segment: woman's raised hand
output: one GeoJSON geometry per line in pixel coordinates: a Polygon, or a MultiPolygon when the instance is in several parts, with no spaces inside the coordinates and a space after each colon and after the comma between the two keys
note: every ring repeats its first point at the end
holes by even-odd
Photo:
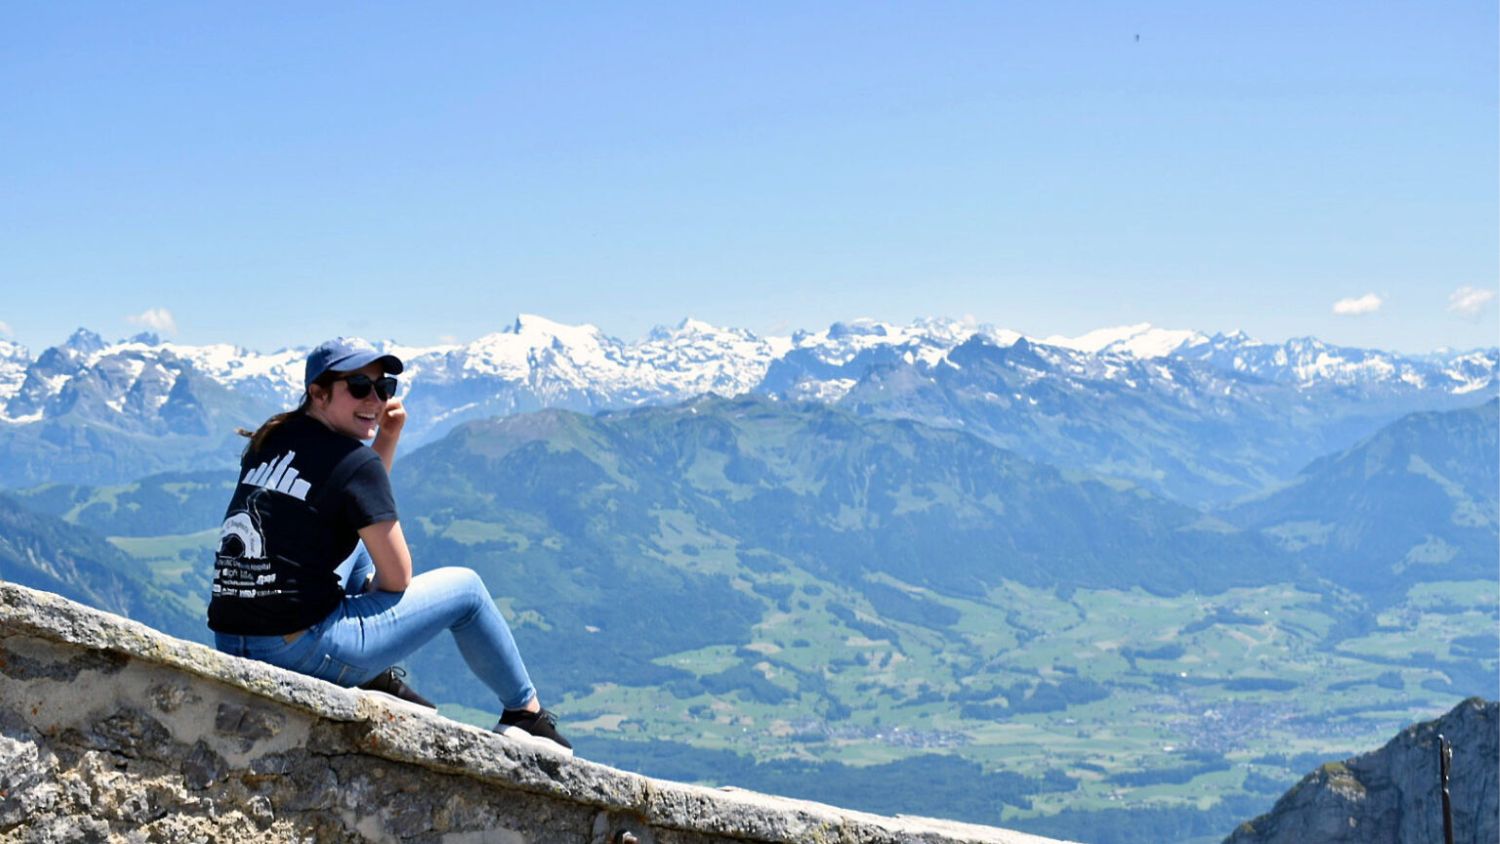
{"type": "Polygon", "coordinates": [[[378,422],[379,430],[377,436],[387,436],[398,437],[406,421],[406,412],[401,398],[393,397],[387,401],[378,422]]]}
{"type": "Polygon", "coordinates": [[[406,421],[406,413],[401,399],[393,397],[386,402],[378,422],[378,430],[372,446],[379,455],[387,471],[391,470],[394,460],[397,445],[401,431],[406,421]]]}

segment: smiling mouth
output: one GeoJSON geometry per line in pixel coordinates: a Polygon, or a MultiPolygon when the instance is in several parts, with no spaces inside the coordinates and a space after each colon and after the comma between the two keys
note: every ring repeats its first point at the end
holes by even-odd
{"type": "Polygon", "coordinates": [[[363,414],[358,413],[354,414],[356,418],[366,422],[372,422],[376,421],[376,416],[373,414],[363,414]]]}

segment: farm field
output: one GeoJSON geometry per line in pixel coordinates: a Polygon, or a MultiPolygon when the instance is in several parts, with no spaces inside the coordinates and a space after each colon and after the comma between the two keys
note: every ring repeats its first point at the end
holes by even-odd
{"type": "Polygon", "coordinates": [[[1069,597],[1009,584],[981,601],[935,599],[959,612],[958,619],[943,632],[858,614],[853,621],[883,624],[889,636],[850,628],[828,610],[844,597],[826,588],[816,596],[794,593],[801,612],[768,611],[752,643],[687,651],[661,661],[694,674],[705,689],[604,686],[560,704],[579,735],[632,742],[667,741],[750,756],[760,762],[795,761],[867,767],[935,753],[976,762],[984,769],[1038,779],[1067,775],[1060,789],[1037,791],[1025,805],[1007,804],[990,822],[1007,823],[1061,812],[1150,807],[1207,809],[1224,799],[1259,794],[1269,803],[1321,760],[1338,759],[1379,746],[1411,721],[1437,716],[1470,694],[1496,695],[1482,683],[1496,677],[1497,584],[1492,582],[1425,584],[1362,630],[1354,607],[1285,584],[1205,596],[1158,597],[1141,592],[1079,590],[1069,597]],[[739,688],[716,689],[733,675],[743,679],[739,688]]]}

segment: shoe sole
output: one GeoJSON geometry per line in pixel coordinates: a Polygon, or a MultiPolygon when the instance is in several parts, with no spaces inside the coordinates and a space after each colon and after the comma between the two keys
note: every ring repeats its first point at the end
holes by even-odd
{"type": "Polygon", "coordinates": [[[572,758],[575,752],[570,748],[565,747],[545,737],[535,735],[519,727],[510,725],[502,725],[495,731],[502,736],[523,743],[553,754],[572,758]]]}

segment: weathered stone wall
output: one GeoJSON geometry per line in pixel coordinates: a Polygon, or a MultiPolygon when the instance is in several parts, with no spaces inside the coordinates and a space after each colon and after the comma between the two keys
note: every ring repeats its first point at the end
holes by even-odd
{"type": "Polygon", "coordinates": [[[1357,842],[1407,844],[1444,841],[1437,735],[1444,735],[1453,746],[1450,780],[1450,795],[1456,844],[1493,844],[1500,841],[1500,703],[1473,698],[1463,702],[1441,718],[1408,727],[1380,749],[1340,762],[1331,762],[1314,771],[1280,798],[1270,812],[1240,826],[1225,844],[1300,844],[1304,842],[1357,842]]]}
{"type": "Polygon", "coordinates": [[[881,817],[732,789],[714,789],[655,780],[582,760],[560,757],[439,716],[165,636],[144,626],[44,593],[0,582],[0,842],[358,841],[532,844],[617,842],[627,832],[642,844],[707,844],[711,842],[894,842],[1039,844],[1047,839],[1004,830],[925,819],[881,817]]]}

